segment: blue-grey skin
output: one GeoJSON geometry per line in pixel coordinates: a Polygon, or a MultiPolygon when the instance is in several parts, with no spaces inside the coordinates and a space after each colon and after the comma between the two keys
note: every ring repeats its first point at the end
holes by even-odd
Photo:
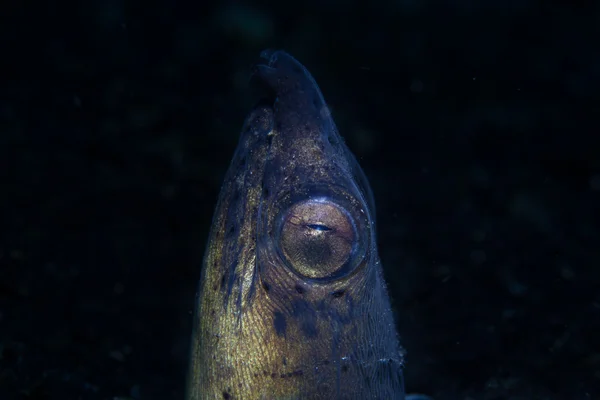
{"type": "Polygon", "coordinates": [[[399,344],[376,246],[374,202],[367,180],[355,159],[341,139],[319,88],[308,71],[290,55],[281,51],[266,51],[261,54],[265,61],[255,67],[255,76],[273,92],[274,102],[256,107],[247,118],[236,153],[226,177],[216,210],[203,267],[192,348],[187,399],[404,399],[402,350],[399,344]]]}

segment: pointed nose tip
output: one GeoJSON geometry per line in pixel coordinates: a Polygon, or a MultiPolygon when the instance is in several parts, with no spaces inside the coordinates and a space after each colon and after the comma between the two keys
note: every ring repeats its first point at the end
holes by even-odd
{"type": "Polygon", "coordinates": [[[278,52],[279,52],[278,50],[270,49],[264,49],[260,54],[260,58],[267,60],[269,60],[269,64],[271,62],[271,58],[278,52]]]}

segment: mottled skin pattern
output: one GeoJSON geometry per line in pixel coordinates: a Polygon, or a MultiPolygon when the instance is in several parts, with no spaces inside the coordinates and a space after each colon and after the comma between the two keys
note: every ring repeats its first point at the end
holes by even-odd
{"type": "Polygon", "coordinates": [[[376,247],[373,199],[367,182],[360,168],[340,137],[319,89],[309,72],[296,60],[284,52],[264,51],[265,64],[255,66],[255,76],[273,91],[275,100],[268,105],[258,105],[246,120],[236,152],[224,182],[215,214],[203,267],[193,337],[187,399],[403,399],[402,358],[376,247]]]}

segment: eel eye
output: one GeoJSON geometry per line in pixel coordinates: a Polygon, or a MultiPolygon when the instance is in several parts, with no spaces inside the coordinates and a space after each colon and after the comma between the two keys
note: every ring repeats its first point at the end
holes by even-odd
{"type": "Polygon", "coordinates": [[[295,204],[289,208],[282,219],[279,237],[280,250],[289,263],[297,272],[306,277],[316,279],[335,277],[343,273],[349,266],[356,248],[357,236],[355,224],[347,211],[331,201],[310,199],[295,204]]]}

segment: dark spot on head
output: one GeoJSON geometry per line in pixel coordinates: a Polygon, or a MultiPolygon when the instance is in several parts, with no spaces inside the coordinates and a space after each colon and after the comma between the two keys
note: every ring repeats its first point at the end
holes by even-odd
{"type": "Polygon", "coordinates": [[[309,338],[314,338],[318,336],[318,331],[316,325],[316,324],[311,321],[312,322],[306,322],[301,325],[301,329],[305,336],[309,338]]]}
{"type": "Polygon", "coordinates": [[[231,395],[226,391],[223,391],[223,399],[231,399],[231,395]]]}
{"type": "Polygon", "coordinates": [[[263,196],[265,199],[269,199],[268,198],[270,194],[270,192],[268,188],[267,187],[263,187],[263,196]]]}
{"type": "Polygon", "coordinates": [[[314,96],[312,101],[313,107],[315,107],[317,110],[320,106],[320,104],[321,102],[318,96],[314,96]]]}
{"type": "Polygon", "coordinates": [[[323,365],[328,365],[329,364],[329,360],[325,359],[323,362],[323,365]]]}
{"type": "Polygon", "coordinates": [[[220,282],[220,286],[222,290],[223,289],[225,285],[226,279],[226,274],[224,273],[221,278],[220,282]]]}
{"type": "Polygon", "coordinates": [[[296,318],[300,326],[302,333],[306,336],[310,338],[314,338],[318,335],[317,324],[317,316],[316,312],[312,306],[306,301],[302,299],[297,299],[293,304],[293,317],[296,318]]]}
{"type": "Polygon", "coordinates": [[[343,296],[345,292],[345,290],[338,290],[331,293],[332,297],[337,298],[339,298],[343,296]]]}
{"type": "Polygon", "coordinates": [[[274,313],[274,315],[273,324],[275,329],[278,336],[284,336],[286,333],[287,322],[285,316],[280,312],[278,311],[274,313]]]}
{"type": "Polygon", "coordinates": [[[272,373],[271,376],[271,378],[276,378],[277,374],[276,376],[276,373],[272,373]]]}
{"type": "Polygon", "coordinates": [[[304,294],[305,290],[300,285],[296,285],[295,288],[296,292],[300,294],[304,294]]]}
{"type": "Polygon", "coordinates": [[[264,376],[268,376],[268,372],[265,370],[263,370],[263,374],[264,376]]]}
{"type": "Polygon", "coordinates": [[[327,136],[327,137],[329,144],[335,147],[338,143],[336,139],[331,134],[327,136]]]}
{"type": "Polygon", "coordinates": [[[212,315],[210,316],[214,316],[215,315],[215,311],[216,310],[212,309],[210,314],[212,315]]]}
{"type": "Polygon", "coordinates": [[[280,378],[286,378],[286,374],[282,374],[281,373],[280,378]]]}
{"type": "Polygon", "coordinates": [[[324,382],[325,383],[321,383],[317,386],[317,390],[321,393],[328,393],[330,390],[330,386],[329,384],[324,382]]]}
{"type": "Polygon", "coordinates": [[[303,371],[301,370],[297,370],[293,372],[293,375],[296,376],[301,376],[303,375],[303,371]]]}
{"type": "Polygon", "coordinates": [[[348,367],[347,365],[343,365],[341,368],[342,373],[343,372],[347,372],[348,371],[348,367]]]}
{"type": "Polygon", "coordinates": [[[287,360],[284,356],[282,362],[284,366],[287,365],[287,360]]]}
{"type": "Polygon", "coordinates": [[[237,267],[237,260],[234,260],[228,269],[227,278],[227,286],[225,295],[223,299],[224,303],[224,306],[227,306],[228,301],[231,294],[233,290],[233,288],[235,284],[239,279],[239,274],[235,272],[237,267]]]}
{"type": "Polygon", "coordinates": [[[229,237],[230,236],[234,234],[235,230],[235,225],[233,225],[229,228],[228,233],[229,237]]]}
{"type": "Polygon", "coordinates": [[[270,285],[266,282],[263,281],[262,284],[263,289],[267,292],[271,291],[270,290],[270,285]]]}
{"type": "Polygon", "coordinates": [[[268,147],[271,147],[273,138],[273,135],[268,135],[267,138],[267,143],[268,147]]]}

